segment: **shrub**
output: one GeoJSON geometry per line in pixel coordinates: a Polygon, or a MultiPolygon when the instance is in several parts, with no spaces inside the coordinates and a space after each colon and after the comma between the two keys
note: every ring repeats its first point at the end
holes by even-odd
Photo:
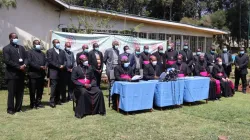
{"type": "Polygon", "coordinates": [[[7,87],[4,79],[5,68],[5,64],[3,62],[3,53],[1,49],[0,51],[0,89],[3,89],[7,87]]]}

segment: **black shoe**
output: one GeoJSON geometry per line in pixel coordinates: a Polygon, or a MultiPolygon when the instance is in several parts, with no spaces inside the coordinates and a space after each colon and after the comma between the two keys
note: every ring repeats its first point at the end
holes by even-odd
{"type": "Polygon", "coordinates": [[[106,113],[100,113],[101,116],[106,116],[106,113]]]}
{"type": "Polygon", "coordinates": [[[235,92],[239,91],[237,90],[239,89],[234,89],[235,92]]]}
{"type": "Polygon", "coordinates": [[[8,114],[13,115],[16,113],[13,111],[7,111],[8,114]]]}
{"type": "Polygon", "coordinates": [[[75,115],[76,118],[81,119],[84,117],[86,116],[82,116],[82,117],[78,115],[75,115]]]}
{"type": "Polygon", "coordinates": [[[246,90],[243,90],[242,93],[245,94],[246,94],[246,90]]]}
{"type": "Polygon", "coordinates": [[[62,105],[62,103],[60,101],[55,104],[59,105],[62,105]]]}
{"type": "Polygon", "coordinates": [[[50,103],[50,107],[53,108],[57,107],[56,106],[54,103],[50,103]]]}
{"type": "Polygon", "coordinates": [[[73,99],[69,97],[68,100],[68,101],[72,101],[73,99]]]}
{"type": "Polygon", "coordinates": [[[40,104],[38,104],[37,103],[36,108],[45,108],[44,105],[40,104]]]}
{"type": "Polygon", "coordinates": [[[30,105],[31,110],[32,109],[36,106],[32,104],[33,105],[30,105]]]}

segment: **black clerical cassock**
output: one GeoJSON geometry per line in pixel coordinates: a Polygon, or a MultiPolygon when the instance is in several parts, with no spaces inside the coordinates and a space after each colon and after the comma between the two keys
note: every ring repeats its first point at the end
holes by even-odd
{"type": "Polygon", "coordinates": [[[175,63],[176,64],[172,65],[172,68],[176,68],[174,69],[178,70],[178,77],[184,77],[188,75],[188,66],[185,62],[177,63],[179,62],[175,63]]]}
{"type": "Polygon", "coordinates": [[[191,50],[185,49],[181,51],[180,50],[180,54],[182,54],[183,58],[183,62],[185,62],[186,63],[188,67],[187,68],[187,74],[191,74],[192,70],[193,71],[192,67],[193,63],[193,54],[191,50]]]}
{"type": "Polygon", "coordinates": [[[132,67],[128,66],[127,68],[123,67],[125,66],[120,65],[116,66],[114,70],[115,80],[118,81],[127,81],[127,80],[132,78],[134,76],[132,67]]]}
{"type": "Polygon", "coordinates": [[[27,65],[28,62],[27,59],[26,51],[25,51],[24,47],[10,43],[10,44],[4,47],[3,50],[3,61],[6,65],[5,73],[5,77],[4,78],[6,79],[8,86],[8,96],[7,111],[8,113],[12,113],[21,111],[23,97],[24,89],[24,80],[25,72],[21,70],[20,71],[20,66],[25,65],[23,64],[27,65]],[[16,100],[14,103],[14,99],[16,99],[16,100]]]}
{"type": "Polygon", "coordinates": [[[163,72],[165,69],[165,67],[163,61],[165,56],[164,55],[166,54],[162,53],[161,53],[158,51],[155,52],[151,55],[154,55],[157,59],[158,66],[159,64],[162,69],[163,72]]]}
{"type": "MultiPolygon", "coordinates": [[[[209,70],[209,69],[205,60],[202,61],[198,58],[195,64],[195,72],[197,76],[208,77],[210,77],[209,70]]],[[[220,98],[220,93],[217,93],[216,90],[216,83],[215,79],[211,78],[210,80],[209,91],[209,100],[214,100],[220,98]]]]}
{"type": "Polygon", "coordinates": [[[140,54],[141,58],[142,66],[144,69],[144,66],[150,63],[149,58],[150,60],[150,55],[152,54],[143,52],[140,54]]]}
{"type": "Polygon", "coordinates": [[[143,71],[143,79],[146,80],[154,80],[156,75],[156,77],[159,77],[161,75],[162,71],[162,69],[159,64],[154,65],[156,66],[152,65],[152,63],[148,63],[150,64],[144,66],[143,71]]]}
{"type": "Polygon", "coordinates": [[[29,77],[29,83],[30,101],[30,107],[32,108],[36,106],[36,107],[40,107],[38,106],[41,105],[42,96],[44,87],[44,80],[46,73],[45,74],[45,69],[42,69],[41,66],[45,67],[46,65],[46,59],[45,55],[42,51],[33,49],[28,52],[29,71],[28,73],[29,77]]]}
{"type": "Polygon", "coordinates": [[[226,79],[227,77],[227,76],[222,65],[221,65],[215,64],[217,65],[214,65],[212,72],[212,74],[213,78],[214,78],[220,81],[221,91],[222,89],[222,95],[226,97],[229,97],[233,95],[234,94],[234,90],[233,85],[231,81],[230,82],[228,81],[223,81],[222,78],[226,79]]]}
{"type": "Polygon", "coordinates": [[[167,69],[171,67],[172,67],[172,65],[176,63],[178,54],[178,52],[174,50],[170,49],[171,50],[167,50],[165,53],[165,56],[163,62],[164,60],[165,66],[166,70],[167,69]]]}
{"type": "Polygon", "coordinates": [[[77,101],[76,102],[75,115],[77,118],[81,118],[85,116],[85,115],[98,114],[104,115],[107,113],[106,112],[103,95],[102,91],[99,88],[96,84],[96,79],[94,75],[94,73],[91,67],[87,66],[84,66],[81,64],[76,67],[73,70],[71,79],[75,85],[75,88],[74,93],[77,101]],[[90,88],[85,88],[87,87],[83,86],[87,84],[90,84],[90,88]]]}

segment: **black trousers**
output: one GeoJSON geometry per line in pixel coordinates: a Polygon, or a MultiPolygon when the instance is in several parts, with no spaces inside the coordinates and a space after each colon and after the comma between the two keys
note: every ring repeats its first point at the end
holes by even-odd
{"type": "MultiPolygon", "coordinates": [[[[69,88],[68,89],[68,98],[67,96],[68,99],[72,99],[73,97],[73,83],[71,79],[71,72],[65,72],[64,81],[65,87],[69,88]]],[[[64,95],[61,96],[64,97],[65,96],[66,97],[66,94],[64,95]]],[[[66,91],[64,92],[66,93],[66,91]]]]}
{"type": "Polygon", "coordinates": [[[230,77],[231,69],[231,67],[229,66],[223,66],[226,74],[229,78],[230,77]]]}
{"type": "Polygon", "coordinates": [[[238,89],[238,87],[240,79],[241,79],[242,83],[242,90],[246,90],[247,85],[246,74],[240,74],[240,72],[235,72],[235,89],[238,89]]]}
{"type": "Polygon", "coordinates": [[[21,110],[23,98],[24,90],[24,79],[22,78],[20,79],[9,79],[7,80],[8,88],[8,96],[7,107],[7,111],[19,112],[21,110]]]}
{"type": "Polygon", "coordinates": [[[66,93],[65,88],[66,90],[65,85],[63,79],[50,79],[51,94],[50,95],[50,103],[54,103],[53,104],[61,102],[60,98],[60,94],[62,97],[62,101],[66,100],[66,93]]]}
{"type": "Polygon", "coordinates": [[[30,100],[30,105],[37,105],[41,104],[42,96],[44,88],[44,77],[40,77],[42,78],[30,78],[29,80],[29,84],[30,100]]]}
{"type": "Polygon", "coordinates": [[[102,73],[100,73],[96,71],[94,71],[95,78],[96,78],[97,85],[100,89],[101,79],[102,73]]]}

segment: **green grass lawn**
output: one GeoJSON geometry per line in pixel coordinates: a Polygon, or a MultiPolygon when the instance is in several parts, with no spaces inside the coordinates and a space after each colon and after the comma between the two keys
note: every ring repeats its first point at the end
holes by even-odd
{"type": "MultiPolygon", "coordinates": [[[[227,136],[231,139],[250,140],[250,94],[244,95],[240,93],[236,93],[235,97],[231,98],[224,98],[220,101],[211,101],[207,104],[203,102],[198,105],[184,106],[181,108],[171,109],[167,109],[163,111],[155,110],[152,112],[139,113],[135,115],[124,115],[108,108],[108,101],[105,96],[107,115],[103,117],[99,115],[92,116],[88,116],[82,119],[76,119],[72,110],[72,102],[67,103],[54,109],[47,106],[43,109],[34,110],[27,110],[21,113],[17,113],[14,115],[7,115],[6,110],[6,105],[7,91],[0,91],[0,140],[9,139],[27,140],[52,139],[58,140],[60,139],[99,140],[108,139],[112,140],[125,139],[135,140],[140,139],[146,140],[151,139],[155,140],[168,139],[189,140],[187,139],[210,140],[216,140],[218,136],[222,135],[227,136]]],[[[24,98],[23,109],[29,109],[29,96],[25,94],[24,98]]],[[[48,95],[43,95],[43,101],[48,101],[49,97],[48,95]]]]}

